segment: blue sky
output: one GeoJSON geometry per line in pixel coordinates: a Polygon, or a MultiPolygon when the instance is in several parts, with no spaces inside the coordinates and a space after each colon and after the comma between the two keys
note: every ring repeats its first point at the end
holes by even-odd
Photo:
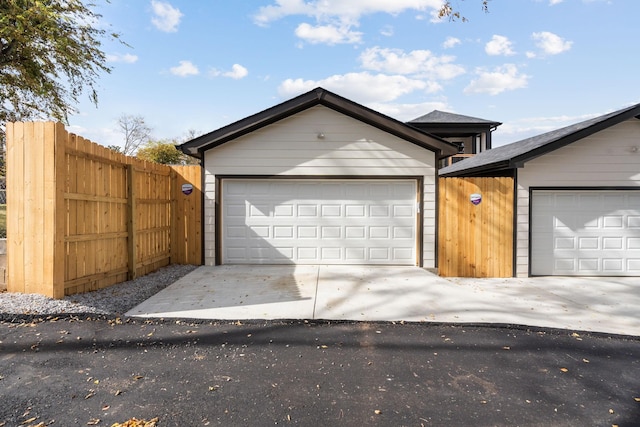
{"type": "Polygon", "coordinates": [[[96,9],[104,17],[100,24],[118,33],[130,47],[111,41],[103,46],[114,72],[100,77],[98,109],[84,97],[77,114],[70,117],[68,129],[103,145],[122,144],[116,121],[123,114],[141,115],[152,128],[155,139],[183,138],[190,129],[202,135],[320,86],[404,122],[436,109],[503,122],[494,135],[494,146],[509,143],[640,102],[637,77],[640,70],[640,24],[640,0],[491,0],[488,13],[481,12],[481,0],[456,0],[452,2],[469,21],[438,20],[433,16],[441,0],[112,0],[96,9]]]}

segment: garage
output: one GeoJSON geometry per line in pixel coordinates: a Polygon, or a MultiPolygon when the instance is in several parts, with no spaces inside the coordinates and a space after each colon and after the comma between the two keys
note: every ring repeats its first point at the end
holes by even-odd
{"type": "Polygon", "coordinates": [[[223,179],[222,184],[222,264],[360,264],[383,265],[416,265],[418,258],[417,249],[418,245],[417,224],[418,181],[414,179],[335,179],[331,180],[297,179],[223,179]]]}
{"type": "Polygon", "coordinates": [[[640,103],[564,127],[489,150],[440,170],[440,177],[474,177],[495,178],[510,177],[514,184],[513,236],[514,274],[519,277],[546,275],[640,277],[640,103]]]}
{"type": "Polygon", "coordinates": [[[532,190],[531,207],[531,275],[604,276],[640,276],[640,191],[630,190],[589,191],[574,190],[532,190]]]}
{"type": "Polygon", "coordinates": [[[412,265],[428,268],[437,268],[437,171],[440,160],[458,152],[455,145],[406,123],[401,122],[322,88],[315,89],[180,145],[182,151],[201,160],[203,167],[203,252],[205,265],[238,264],[242,265],[289,264],[412,265]]]}

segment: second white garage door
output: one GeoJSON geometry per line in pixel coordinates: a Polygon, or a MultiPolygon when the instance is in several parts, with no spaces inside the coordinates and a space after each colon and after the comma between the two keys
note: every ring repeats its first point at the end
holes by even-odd
{"type": "Polygon", "coordinates": [[[227,264],[282,264],[286,263],[307,264],[382,264],[417,265],[417,180],[261,180],[223,179],[222,184],[222,263],[227,264]]]}
{"type": "Polygon", "coordinates": [[[533,190],[531,202],[531,273],[535,275],[640,276],[640,191],[613,190],[609,191],[545,190],[533,190]]]}

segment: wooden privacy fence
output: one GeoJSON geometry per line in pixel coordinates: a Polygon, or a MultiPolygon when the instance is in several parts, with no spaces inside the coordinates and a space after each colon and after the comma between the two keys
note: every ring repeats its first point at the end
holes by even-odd
{"type": "Polygon", "coordinates": [[[197,166],[169,166],[151,163],[123,155],[68,132],[60,122],[7,123],[7,263],[9,292],[37,293],[57,298],[72,294],[96,290],[149,273],[169,264],[201,264],[201,168],[197,166]],[[184,183],[194,188],[190,194],[187,187],[182,191],[184,183]]]}
{"type": "Polygon", "coordinates": [[[509,177],[481,177],[479,178],[439,178],[439,189],[438,271],[441,276],[450,277],[513,277],[513,231],[514,179],[509,177]],[[472,201],[472,195],[477,203],[479,195],[480,201],[476,205],[472,201]]]}

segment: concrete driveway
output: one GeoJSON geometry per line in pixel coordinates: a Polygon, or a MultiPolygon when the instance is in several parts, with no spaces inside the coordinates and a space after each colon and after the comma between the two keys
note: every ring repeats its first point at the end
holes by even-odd
{"type": "Polygon", "coordinates": [[[260,319],[313,319],[336,320],[513,324],[640,336],[640,280],[636,278],[586,278],[552,277],[495,279],[442,278],[418,267],[308,265],[287,265],[283,266],[232,266],[200,267],[128,312],[127,316],[235,320],[260,319]]]}

